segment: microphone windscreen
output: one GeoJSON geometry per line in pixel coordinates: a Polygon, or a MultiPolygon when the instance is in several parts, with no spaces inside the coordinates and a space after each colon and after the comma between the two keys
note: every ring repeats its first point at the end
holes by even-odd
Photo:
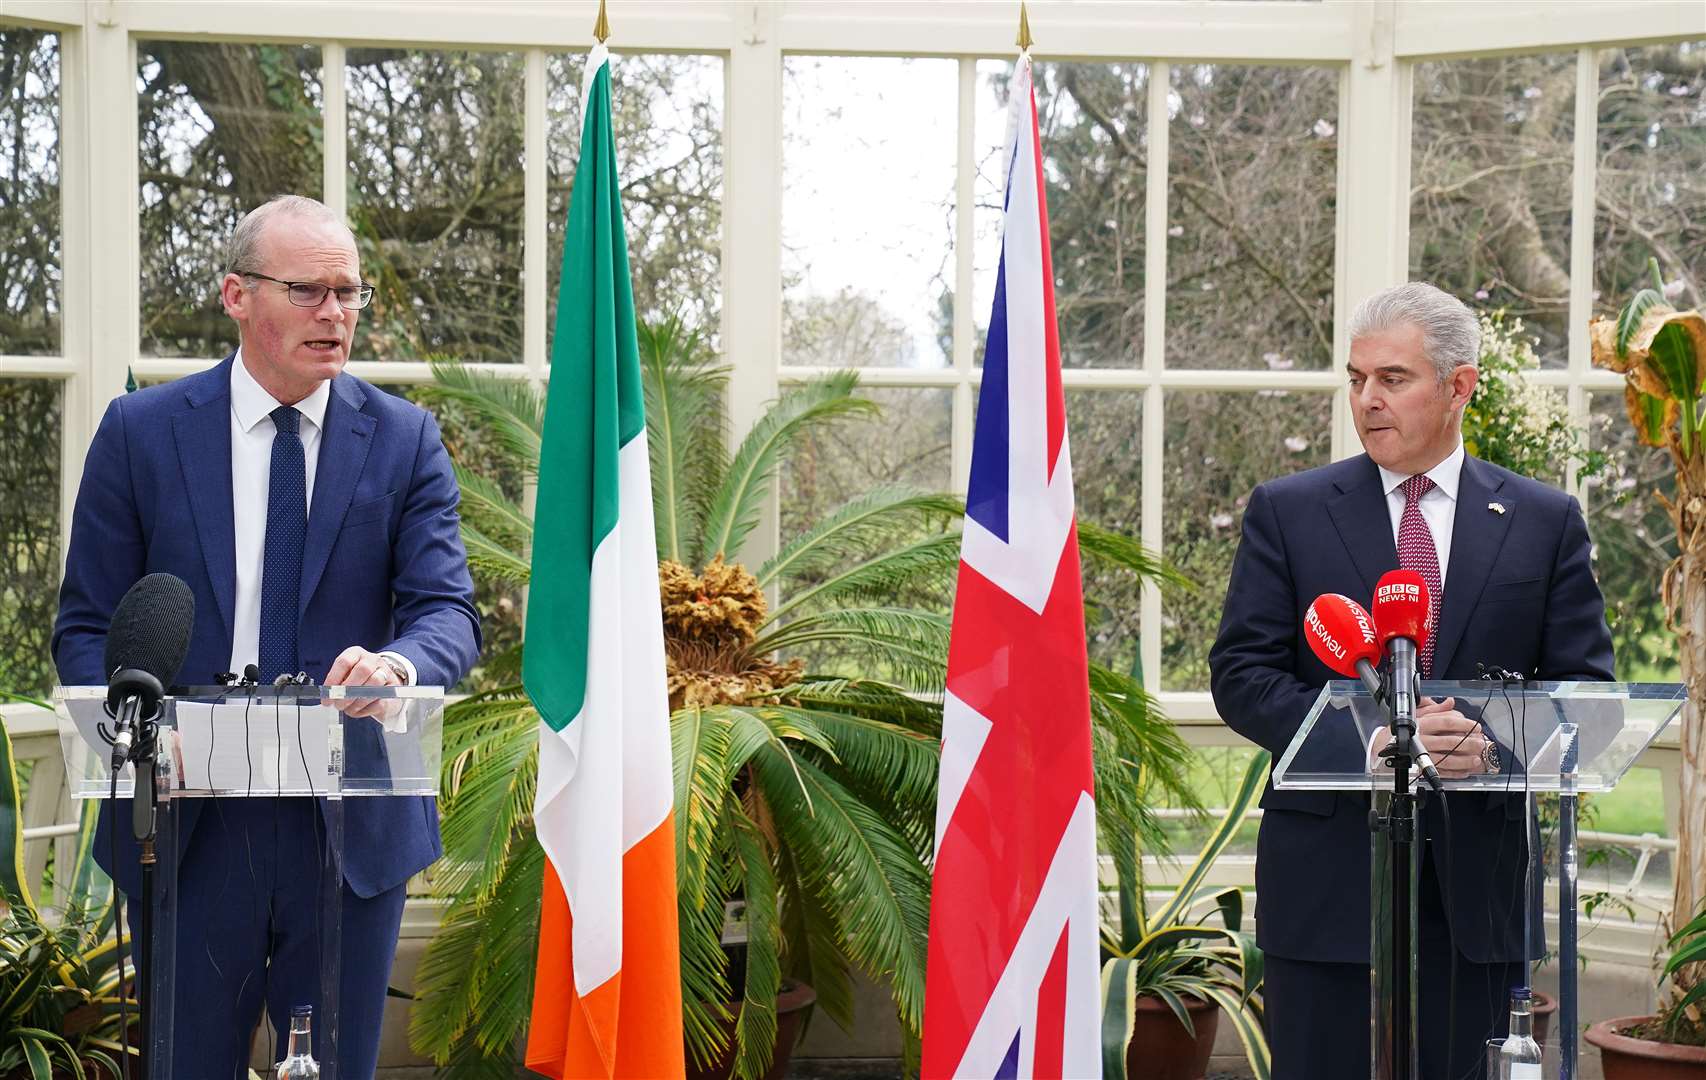
{"type": "Polygon", "coordinates": [[[194,597],[186,583],[170,573],[152,573],[141,578],[128,590],[115,609],[105,643],[104,666],[109,679],[119,670],[133,668],[148,672],[164,686],[173,683],[186,658],[194,622],[194,597]]]}
{"type": "Polygon", "coordinates": [[[1340,594],[1323,594],[1312,603],[1305,614],[1304,635],[1318,659],[1336,673],[1352,678],[1358,677],[1357,661],[1364,660],[1378,664],[1380,653],[1373,620],[1368,612],[1353,600],[1340,594]]]}
{"type": "Polygon", "coordinates": [[[1424,646],[1431,631],[1431,599],[1427,585],[1419,573],[1403,569],[1386,572],[1377,584],[1371,608],[1379,644],[1382,651],[1393,638],[1406,638],[1414,641],[1418,650],[1424,646]]]}

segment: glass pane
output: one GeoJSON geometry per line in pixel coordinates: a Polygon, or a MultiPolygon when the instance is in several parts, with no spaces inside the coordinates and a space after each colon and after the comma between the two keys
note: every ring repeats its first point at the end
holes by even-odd
{"type": "Polygon", "coordinates": [[[59,181],[59,35],[14,27],[0,27],[0,336],[0,354],[31,355],[62,353],[60,326],[61,239],[59,181]]]}
{"type": "Polygon", "coordinates": [[[1567,362],[1573,119],[1576,60],[1573,52],[1423,63],[1416,66],[1412,138],[1410,276],[1433,282],[1476,308],[1501,308],[1522,319],[1539,338],[1542,366],[1561,369],[1567,362]]]}
{"type": "Polygon", "coordinates": [[[1603,51],[1599,63],[1597,210],[1595,224],[1595,310],[1610,315],[1649,280],[1647,258],[1658,258],[1668,297],[1679,309],[1706,306],[1706,142],[1700,138],[1706,127],[1706,41],[1603,51]]]}
{"type": "Polygon", "coordinates": [[[789,56],[783,60],[783,362],[790,365],[944,367],[952,362],[958,62],[946,59],[789,56]]]}
{"type": "MultiPolygon", "coordinates": [[[[612,75],[613,122],[637,317],[655,321],[674,314],[715,344],[720,331],[723,60],[713,56],[636,54],[613,57],[612,75]]],[[[581,87],[584,53],[548,55],[547,345],[554,332],[564,230],[581,140],[581,87]]]]}
{"type": "MultiPolygon", "coordinates": [[[[1067,391],[1066,400],[1076,502],[1079,519],[1139,540],[1141,536],[1141,493],[1142,391],[1067,391]]],[[[1142,590],[1139,580],[1128,571],[1104,568],[1091,559],[1081,558],[1090,658],[1120,672],[1134,672],[1138,654],[1142,590]]]]}
{"type": "Polygon", "coordinates": [[[1207,656],[1218,630],[1225,589],[1250,492],[1257,484],[1281,475],[1325,464],[1330,460],[1332,394],[1266,390],[1254,392],[1170,391],[1165,397],[1164,514],[1164,554],[1198,586],[1193,592],[1163,596],[1162,687],[1169,690],[1206,690],[1209,686],[1207,656]]]}
{"type": "Polygon", "coordinates": [[[1168,367],[1253,369],[1274,368],[1324,369],[1331,366],[1337,165],[1338,69],[1321,67],[1264,67],[1218,64],[1173,66],[1169,96],[1169,198],[1166,350],[1168,367]]]}
{"type": "Polygon", "coordinates": [[[1624,394],[1620,391],[1590,394],[1590,438],[1594,447],[1606,451],[1610,460],[1607,472],[1584,483],[1587,520],[1594,543],[1595,573],[1606,603],[1613,638],[1618,678],[1630,681],[1677,681],[1680,677],[1676,638],[1667,628],[1660,587],[1664,573],[1677,554],[1675,530],[1655,491],[1673,499],[1676,491],[1674,467],[1668,451],[1640,445],[1626,413],[1624,394]]]}
{"type": "Polygon", "coordinates": [[[224,313],[218,296],[228,240],[242,214],[280,193],[320,196],[323,188],[320,49],[312,46],[142,41],[137,42],[140,157],[141,352],[153,356],[222,357],[237,345],[236,327],[224,313]]]}
{"type": "Polygon", "coordinates": [[[947,491],[951,484],[951,451],[952,391],[946,389],[868,388],[860,388],[858,395],[876,402],[883,409],[878,417],[841,422],[814,430],[794,446],[783,469],[781,487],[781,533],[785,538],[797,535],[849,499],[885,484],[904,484],[931,491],[947,491]]]}
{"type": "MultiPolygon", "coordinates": [[[[1033,70],[1044,162],[1062,363],[1066,367],[1138,367],[1142,361],[1145,240],[1144,226],[1147,155],[1147,64],[1037,63],[1033,70]]],[[[974,284],[975,355],[982,359],[1000,256],[1008,96],[1013,64],[1009,61],[979,60],[976,117],[977,155],[974,284]]]]}
{"type": "Polygon", "coordinates": [[[347,54],[349,205],[358,240],[364,278],[378,287],[357,348],[363,360],[454,359],[469,362],[519,362],[522,354],[522,246],[524,187],[524,62],[520,54],[350,48],[347,54]]]}
{"type": "Polygon", "coordinates": [[[0,378],[0,688],[44,696],[56,682],[48,641],[56,614],[59,578],[62,384],[56,380],[0,378]]]}

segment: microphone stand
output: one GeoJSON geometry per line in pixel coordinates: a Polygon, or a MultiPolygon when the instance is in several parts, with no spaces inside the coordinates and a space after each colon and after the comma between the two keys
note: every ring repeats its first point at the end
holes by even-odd
{"type": "Polygon", "coordinates": [[[1412,984],[1413,955],[1411,933],[1413,915],[1411,881],[1413,859],[1415,798],[1411,791],[1411,772],[1416,759],[1415,707],[1418,694],[1416,642],[1405,638],[1395,638],[1390,642],[1391,670],[1386,699],[1392,738],[1380,755],[1393,769],[1394,781],[1391,804],[1385,818],[1371,813],[1371,828],[1376,832],[1387,832],[1391,839],[1390,878],[1392,909],[1389,961],[1393,979],[1392,1080],[1413,1080],[1414,1047],[1412,984]]]}

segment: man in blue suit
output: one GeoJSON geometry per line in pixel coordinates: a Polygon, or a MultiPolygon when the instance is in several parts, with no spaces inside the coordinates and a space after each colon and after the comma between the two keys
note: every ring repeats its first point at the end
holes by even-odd
{"type": "MultiPolygon", "coordinates": [[[[355,240],[338,216],[314,200],[282,195],[248,214],[233,233],[220,298],[239,328],[238,352],[212,369],[113,400],[94,436],[78,495],[52,648],[63,684],[104,684],[103,653],[111,615],[126,590],[146,573],[170,572],[190,584],[196,617],[180,684],[211,685],[218,673],[257,665],[262,683],[300,672],[327,685],[454,685],[476,661],[481,634],[458,523],[458,487],[431,415],[344,372],[360,310],[373,293],[361,280],[355,240]]],[[[327,837],[313,799],[230,799],[189,806],[181,823],[174,1080],[227,1080],[246,1066],[250,1033],[264,1005],[282,1041],[292,1006],[320,1001],[319,880],[327,837]]],[[[386,988],[409,878],[442,854],[433,799],[347,799],[341,852],[340,1075],[353,1079],[373,1076],[386,988]]],[[[109,870],[136,914],[141,876],[125,810],[114,838],[105,814],[95,844],[103,861],[115,839],[120,852],[109,870]]],[[[352,719],[349,737],[377,739],[352,719]]]]}
{"type": "MultiPolygon", "coordinates": [[[[1428,284],[1411,283],[1376,294],[1352,313],[1348,370],[1351,408],[1364,455],[1259,485],[1249,498],[1218,637],[1210,656],[1214,701],[1226,724],[1278,757],[1286,750],[1322,685],[1336,676],[1316,659],[1301,635],[1304,613],[1316,596],[1335,591],[1366,602],[1383,573],[1401,567],[1416,569],[1436,587],[1435,635],[1424,678],[1474,680],[1480,665],[1517,671],[1540,680],[1611,680],[1613,655],[1583,515],[1570,495],[1465,454],[1460,421],[1478,380],[1479,322],[1462,303],[1428,284]]],[[[1270,783],[1263,795],[1256,878],[1258,938],[1265,953],[1267,1026],[1278,1080],[1349,1080],[1370,1075],[1370,838],[1367,795],[1275,790],[1270,783]]],[[[1420,1076],[1433,1080],[1481,1076],[1486,1040],[1505,1029],[1509,988],[1522,982],[1522,962],[1538,955],[1538,938],[1524,942],[1521,894],[1529,829],[1521,796],[1452,794],[1449,835],[1438,812],[1427,814],[1420,902],[1420,1076]]],[[[1418,710],[1421,737],[1446,777],[1501,770],[1500,747],[1450,698],[1418,710]]]]}

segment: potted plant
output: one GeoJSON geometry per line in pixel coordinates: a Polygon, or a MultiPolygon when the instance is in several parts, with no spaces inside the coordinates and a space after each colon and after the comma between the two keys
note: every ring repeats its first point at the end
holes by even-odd
{"type": "MultiPolygon", "coordinates": [[[[111,885],[92,859],[95,803],[85,804],[76,858],[62,872],[71,875],[70,902],[65,912],[40,911],[21,875],[23,794],[5,724],[0,721],[0,1078],[119,1077],[121,968],[112,929],[111,885]]],[[[132,1020],[139,1015],[135,998],[125,997],[124,1006],[132,1020]]]]}
{"type": "Polygon", "coordinates": [[[1706,998],[1706,980],[1701,979],[1699,965],[1706,963],[1706,907],[1695,918],[1670,938],[1666,946],[1672,950],[1660,974],[1660,980],[1672,979],[1675,987],[1689,982],[1689,988],[1671,999],[1658,1016],[1630,1016],[1605,1020],[1590,1026],[1584,1038],[1600,1049],[1605,1080],[1685,1080],[1706,1075],[1706,1028],[1699,1011],[1706,998]]]}
{"type": "MultiPolygon", "coordinates": [[[[852,970],[887,984],[904,1030],[915,1039],[921,1018],[949,598],[958,563],[960,500],[896,486],[867,491],[842,502],[756,567],[740,560],[783,457],[803,434],[876,408],[856,394],[852,372],[787,389],[729,454],[724,443],[725,372],[709,367],[701,341],[672,320],[640,328],[671,710],[684,1015],[690,1064],[754,1079],[780,1067],[778,997],[787,979],[811,985],[819,1007],[846,1029],[853,1022],[852,970]]],[[[542,857],[530,823],[538,720],[519,683],[520,644],[482,662],[492,685],[446,710],[442,810],[446,859],[435,872],[434,889],[447,900],[441,928],[422,962],[411,1031],[415,1048],[443,1063],[509,1062],[528,1013],[542,857]]],[[[1122,780],[1129,764],[1142,764],[1162,790],[1183,801],[1185,747],[1134,679],[1093,665],[1091,679],[1101,827],[1158,839],[1161,826],[1122,780]]],[[[525,384],[442,365],[421,397],[476,419],[516,475],[536,470],[543,397],[525,384]]],[[[464,537],[477,581],[525,584],[532,522],[516,496],[459,461],[464,537]]],[[[1142,575],[1176,582],[1135,541],[1080,523],[1085,557],[1142,575]]]]}
{"type": "MultiPolygon", "coordinates": [[[[1706,318],[1697,311],[1678,311],[1668,304],[1657,260],[1648,260],[1652,286],[1638,291],[1613,319],[1597,318],[1590,326],[1594,364],[1626,375],[1626,412],[1642,444],[1667,450],[1675,470],[1675,498],[1655,493],[1670,518],[1680,553],[1664,573],[1660,588],[1669,629],[1677,636],[1682,677],[1688,694],[1680,720],[1681,753],[1678,842],[1672,914],[1678,921],[1706,906],[1706,721],[1701,710],[1706,701],[1706,496],[1706,408],[1701,396],[1706,384],[1706,318]]],[[[1628,1024],[1621,1031],[1670,1042],[1685,1040],[1697,1047],[1706,1040],[1701,987],[1706,983],[1688,943],[1698,940],[1697,920],[1678,930],[1671,942],[1684,944],[1665,969],[1665,990],[1656,1023],[1628,1024]]],[[[1701,1050],[1698,1068],[1706,1071],[1706,1050],[1701,1050]]]]}
{"type": "Polygon", "coordinates": [[[1103,1076],[1142,1080],[1196,1080],[1205,1075],[1221,1012],[1234,1024],[1256,1080],[1268,1080],[1270,1065],[1259,992],[1264,960],[1253,934],[1242,930],[1243,897],[1238,887],[1204,887],[1207,872],[1241,827],[1246,812],[1261,789],[1271,755],[1260,750],[1253,757],[1225,813],[1173,894],[1151,913],[1140,875],[1120,882],[1120,920],[1118,931],[1103,927],[1102,1007],[1103,1011],[1103,1076]],[[1209,924],[1199,914],[1218,910],[1221,926],[1209,924]]]}

